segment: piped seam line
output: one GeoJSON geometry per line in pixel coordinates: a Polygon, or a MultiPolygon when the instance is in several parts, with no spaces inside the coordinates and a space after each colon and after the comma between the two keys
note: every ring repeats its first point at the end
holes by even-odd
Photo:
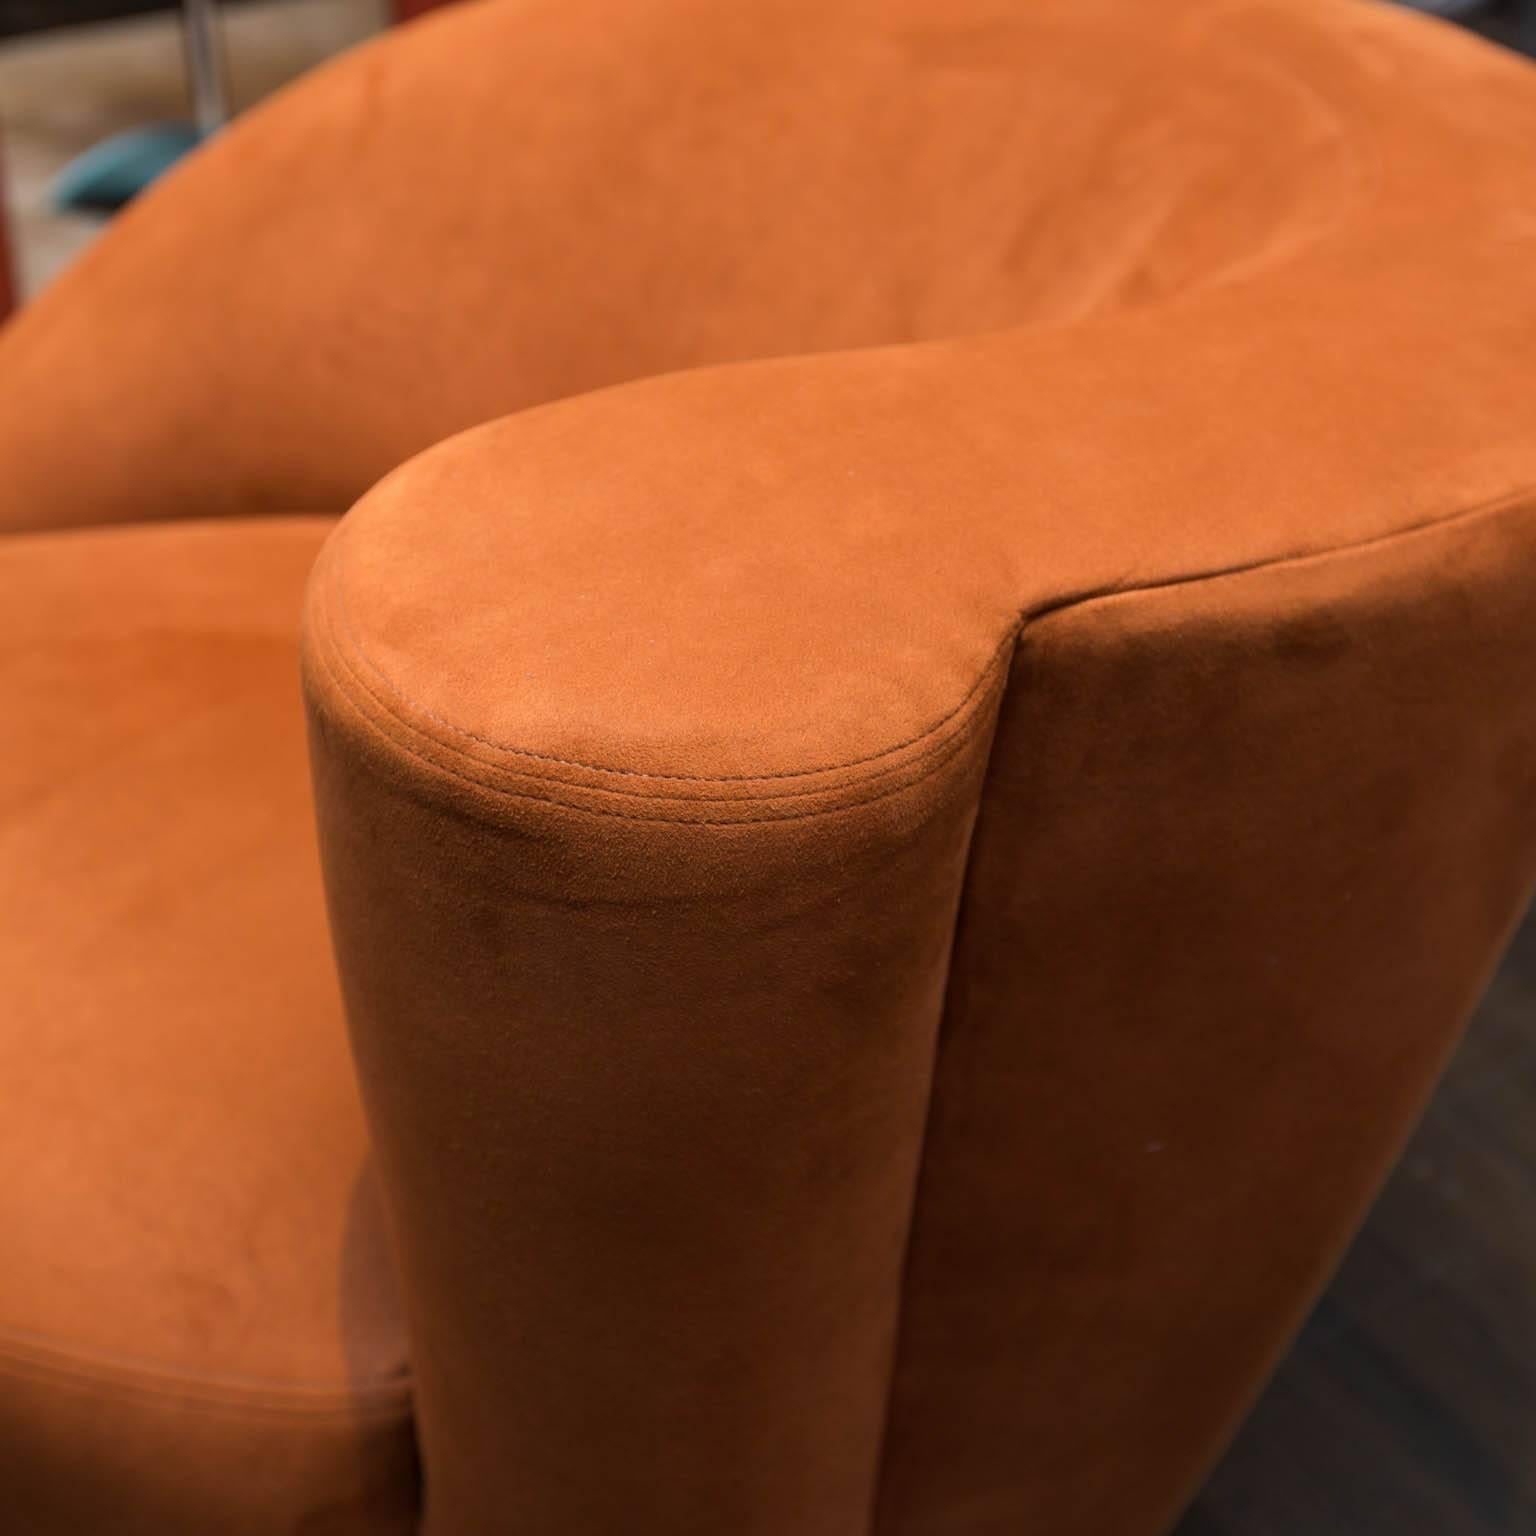
{"type": "Polygon", "coordinates": [[[363,1383],[356,1386],[273,1382],[241,1377],[198,1376],[128,1363],[111,1357],[69,1352],[0,1333],[0,1372],[122,1401],[158,1400],[183,1403],[243,1415],[288,1418],[355,1420],[396,1418],[409,1414],[412,1395],[410,1377],[363,1383]]]}
{"type": "Polygon", "coordinates": [[[587,815],[647,823],[728,827],[787,822],[840,813],[889,798],[937,773],[965,746],[989,712],[975,707],[992,696],[1006,663],[1034,621],[1065,610],[1132,595],[1344,557],[1520,507],[1536,489],[1526,486],[1469,508],[1367,538],[1325,549],[1249,561],[1149,582],[1116,584],[1053,598],[1021,612],[987,664],[956,705],[925,730],[879,752],[822,767],[749,777],[645,774],[557,757],[501,743],[454,725],[404,694],[360,645],[338,605],[325,599],[340,583],[334,549],[316,579],[315,608],[326,633],[310,650],[336,693],[375,734],[435,771],[504,799],[548,803],[587,815]],[[507,755],[615,776],[703,784],[769,784],[886,762],[886,767],[822,786],[773,794],[685,795],[620,789],[559,778],[535,769],[495,765],[423,727],[421,715],[459,737],[507,755]],[[783,801],[825,796],[831,803],[813,810],[732,818],[724,816],[645,815],[582,803],[553,792],[556,788],[579,795],[644,801],[650,805],[767,807],[783,801]],[[872,796],[839,799],[848,789],[865,787],[913,769],[921,769],[872,796]],[[531,788],[516,791],[488,774],[517,773],[531,788]],[[394,703],[362,674],[359,659],[394,697],[394,703]],[[481,772],[471,772],[439,760],[434,751],[481,772]]]}
{"type": "MultiPolygon", "coordinates": [[[[777,825],[837,815],[888,800],[933,777],[964,750],[993,712],[978,708],[933,750],[899,766],[920,766],[922,770],[873,794],[848,798],[847,791],[892,778],[897,768],[826,786],[810,793],[826,797],[830,803],[812,810],[742,816],[647,815],[583,803],[552,792],[555,788],[601,797],[620,792],[522,772],[529,789],[515,790],[489,776],[496,768],[444,742],[405,719],[369,686],[331,633],[324,640],[309,647],[312,659],[335,693],[370,733],[433,771],[504,801],[542,803],[587,816],[647,824],[728,828],[777,825]],[[424,745],[486,771],[477,773],[455,766],[424,749],[424,745]]],[[[659,806],[771,807],[783,800],[806,798],[805,792],[776,796],[682,797],[623,794],[659,806]]],[[[972,698],[978,704],[1000,694],[995,682],[1007,672],[1000,664],[1011,652],[1001,651],[981,680],[991,677],[995,687],[972,698]]]]}

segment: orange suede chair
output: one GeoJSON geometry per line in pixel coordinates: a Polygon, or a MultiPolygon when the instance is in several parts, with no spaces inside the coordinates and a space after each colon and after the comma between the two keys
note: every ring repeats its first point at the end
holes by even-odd
{"type": "Polygon", "coordinates": [[[190,159],[0,335],[0,1085],[0,1530],[31,1536],[1161,1536],[1192,1495],[1330,1272],[1424,1102],[1536,874],[1536,71],[1437,23],[1354,0],[489,0],[423,19],[305,80],[190,159]]]}

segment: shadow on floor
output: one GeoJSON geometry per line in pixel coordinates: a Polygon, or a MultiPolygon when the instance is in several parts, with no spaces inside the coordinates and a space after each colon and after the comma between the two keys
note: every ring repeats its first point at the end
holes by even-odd
{"type": "Polygon", "coordinates": [[[1421,1127],[1336,1278],[1252,1417],[1175,1536],[1536,1536],[1536,915],[1533,911],[1520,931],[1421,1127]]]}

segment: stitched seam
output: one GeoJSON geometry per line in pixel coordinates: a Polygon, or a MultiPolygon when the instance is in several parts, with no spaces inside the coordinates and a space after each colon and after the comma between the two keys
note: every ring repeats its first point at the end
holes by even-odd
{"type": "MultiPolygon", "coordinates": [[[[339,548],[323,578],[326,589],[334,589],[336,602],[325,606],[335,612],[334,626],[346,643],[337,649],[354,653],[400,703],[455,735],[501,753],[617,777],[701,784],[738,783],[770,783],[833,773],[892,757],[936,734],[966,708],[985,685],[989,674],[1010,645],[1011,635],[1004,638],[992,660],[958,702],[940,718],[901,741],[868,755],[803,769],[751,775],[694,775],[633,770],[540,752],[490,738],[453,723],[405,693],[398,684],[385,673],[362,644],[353,625],[341,570],[341,552],[339,548]]],[[[420,735],[429,734],[391,708],[391,712],[420,735]]],[[[339,543],[343,548],[352,531],[344,527],[339,543]]],[[[642,798],[661,798],[642,793],[642,798]]]]}
{"type": "Polygon", "coordinates": [[[353,1389],[186,1375],[167,1370],[142,1371],[108,1358],[66,1354],[50,1347],[29,1344],[12,1336],[0,1335],[0,1369],[37,1382],[56,1382],[93,1394],[135,1401],[150,1398],[176,1400],[229,1411],[279,1417],[385,1419],[408,1413],[411,1397],[410,1382],[365,1384],[353,1389]]]}
{"type": "Polygon", "coordinates": [[[384,1394],[409,1391],[409,1374],[345,1386],[314,1382],[287,1382],[232,1373],[208,1375],[184,1373],[172,1367],[102,1353],[66,1348],[31,1333],[0,1330],[0,1357],[35,1362],[46,1368],[66,1371],[78,1367],[94,1375],[98,1372],[129,1378],[141,1377],[157,1381],[179,1381],[215,1389],[226,1385],[232,1392],[265,1391],[288,1395],[316,1394],[350,1398],[367,1393],[384,1394]]]}
{"type": "MultiPolygon", "coordinates": [[[[439,720],[456,734],[512,755],[623,776],[701,783],[768,783],[853,767],[887,758],[938,733],[979,697],[1030,624],[1047,615],[1111,598],[1346,556],[1519,506],[1536,488],[1529,485],[1468,508],[1350,543],[1298,554],[1275,556],[1149,582],[1117,584],[1052,599],[1021,613],[985,668],[957,705],[927,730],[892,747],[844,763],[774,775],[734,776],[644,775],[505,746],[439,720]]],[[[877,795],[833,804],[817,810],[781,816],[725,817],[647,816],[584,805],[552,793],[520,792],[443,764],[381,726],[363,708],[341,674],[342,667],[385,718],[409,736],[445,751],[460,751],[401,714],[367,682],[351,657],[354,652],[403,704],[416,707],[373,663],[350,630],[339,634],[346,617],[322,597],[318,604],[336,657],[314,654],[337,692],[374,733],[429,767],[502,798],[558,805],[581,814],[647,823],[729,827],[793,821],[832,814],[885,799],[941,770],[975,732],[979,714],[962,724],[953,735],[908,761],[854,781],[864,784],[927,761],[931,767],[877,795]]],[[[680,803],[766,805],[811,794],[835,795],[843,785],[771,796],[690,797],[650,794],[545,778],[544,784],[588,794],[639,798],[655,803],[670,799],[680,803]]],[[[338,559],[333,569],[321,573],[320,592],[341,591],[338,559]]]]}
{"type": "MultiPolygon", "coordinates": [[[[397,710],[360,676],[343,646],[336,644],[333,634],[333,644],[348,673],[369,696],[383,715],[422,741],[465,762],[478,764],[496,773],[520,774],[531,783],[565,788],[580,794],[635,801],[656,805],[671,802],[681,807],[752,806],[829,797],[851,784],[868,785],[895,778],[937,758],[951,756],[953,744],[973,728],[969,719],[947,734],[938,733],[917,752],[867,773],[810,787],[773,793],[691,793],[625,789],[542,773],[536,768],[492,763],[479,756],[418,727],[397,710]]],[[[985,683],[1013,643],[1013,632],[981,674],[979,682],[985,683]]],[[[765,782],[742,779],[698,780],[699,784],[765,782]]],[[[965,704],[977,703],[974,684],[965,704]]],[[[915,782],[925,775],[918,774],[902,782],[915,782]]],[[[676,782],[681,776],[654,776],[676,782]]],[[[953,713],[942,724],[953,724],[953,713]]],[[[636,773],[633,777],[651,777],[636,773]]]]}
{"type": "MultiPolygon", "coordinates": [[[[890,794],[923,780],[948,762],[974,733],[982,711],[973,707],[970,718],[927,750],[900,763],[860,778],[780,795],[695,796],[691,797],[618,790],[528,774],[533,783],[587,794],[646,800],[654,804],[745,806],[777,804],[781,800],[834,796],[852,785],[863,787],[919,766],[923,769],[890,788],[890,794]]],[[[326,670],[343,695],[352,697],[336,668],[340,664],[388,722],[409,735],[494,773],[497,766],[462,753],[461,749],[417,729],[412,721],[404,718],[360,675],[330,623],[329,642],[335,657],[326,657],[326,670]]],[[[676,815],[645,817],[615,810],[603,811],[554,794],[529,793],[522,798],[537,799],[624,819],[707,825],[732,825],[800,819],[799,815],[756,816],[734,821],[718,816],[691,818],[676,815]]],[[[966,703],[977,707],[986,700],[982,688],[1000,672],[1008,650],[1002,646],[967,694],[966,703]]],[[[517,793],[480,774],[456,773],[455,777],[510,796],[517,793]]],[[[835,804],[803,815],[824,814],[867,802],[867,798],[835,804]]],[[[412,755],[451,772],[436,759],[417,751],[412,755]]],[[[372,721],[391,740],[404,748],[402,740],[372,721]]],[[[953,720],[957,711],[952,711],[945,721],[953,720]]]]}
{"type": "MultiPolygon", "coordinates": [[[[922,772],[875,795],[840,801],[812,811],[741,818],[664,816],[647,816],[589,806],[554,795],[511,790],[485,777],[469,774],[431,757],[409,740],[392,733],[363,708],[336,668],[349,665],[345,652],[329,637],[330,645],[312,647],[313,656],[340,698],[349,703],[355,716],[373,733],[407,755],[442,774],[491,793],[501,800],[518,800],[554,805],[581,815],[652,824],[715,827],[765,826],[796,822],[838,814],[889,799],[931,778],[962,751],[986,716],[981,710],[945,743],[950,751],[922,772]],[[337,654],[334,660],[328,653],[333,646],[337,654]]],[[[420,732],[377,697],[354,671],[353,678],[388,721],[418,740],[430,742],[441,750],[454,750],[446,744],[420,732]]],[[[729,804],[774,804],[777,796],[760,799],[745,798],[723,802],[729,804]]],[[[549,779],[547,784],[570,788],[584,788],[549,779]]],[[[823,792],[834,796],[842,786],[833,785],[823,792]]]]}
{"type": "Polygon", "coordinates": [[[1406,541],[1485,516],[1492,516],[1518,507],[1536,495],[1536,484],[1527,484],[1519,489],[1457,511],[1349,543],[1308,552],[1252,560],[1210,570],[1148,581],[1109,585],[1051,599],[1023,612],[1013,635],[1015,642],[1021,641],[1027,628],[1040,619],[1088,604],[1274,569],[1283,569],[1363,553],[1381,546],[1406,541]]]}
{"type": "Polygon", "coordinates": [[[110,1378],[24,1367],[12,1373],[12,1379],[57,1392],[72,1392],[96,1401],[111,1401],[140,1408],[149,1403],[233,1418],[279,1423],[324,1425],[341,1424],[370,1427],[410,1423],[412,1411],[408,1397],[389,1405],[312,1405],[297,1401],[288,1403],[236,1400],[184,1390],[175,1385],[121,1383],[110,1378]]]}
{"type": "MultiPolygon", "coordinates": [[[[924,736],[903,744],[904,748],[922,743],[921,750],[855,778],[770,794],[686,794],[618,788],[541,774],[537,769],[494,764],[425,730],[399,712],[358,670],[351,658],[357,642],[343,643],[330,619],[331,644],[341,665],[384,716],[415,737],[463,760],[497,772],[521,773],[535,784],[558,786],[582,794],[654,803],[674,802],[680,806],[753,806],[834,795],[851,784],[869,785],[952,755],[956,742],[972,732],[975,717],[955,723],[959,715],[983,702],[985,686],[1002,667],[1014,640],[1011,630],[960,703],[924,736]],[[943,735],[944,726],[955,725],[955,730],[943,735]]],[[[755,781],[743,777],[731,779],[696,779],[697,784],[771,782],[772,775],[755,781]]],[[[882,756],[894,756],[900,747],[859,761],[872,763],[882,756]]],[[[675,782],[683,775],[654,775],[675,782]]],[[[903,782],[915,782],[926,775],[918,774],[903,782]]],[[[714,817],[699,819],[719,825],[714,817]]],[[[492,787],[492,780],[476,780],[492,787]]],[[[632,777],[653,777],[633,772],[632,777]]],[[[817,772],[834,773],[831,767],[817,772]]]]}

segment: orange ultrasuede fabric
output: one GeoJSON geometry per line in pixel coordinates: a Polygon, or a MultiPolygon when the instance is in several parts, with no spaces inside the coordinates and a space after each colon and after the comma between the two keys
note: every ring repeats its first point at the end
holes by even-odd
{"type": "Polygon", "coordinates": [[[1038,620],[1022,633],[972,852],[934,1080],[886,1444],[876,1536],[1155,1533],[1170,1528],[1335,1262],[1423,1101],[1525,898],[1536,866],[1536,522],[1528,503],[1470,515],[1358,550],[1091,602],[1038,620]]]}
{"type": "MultiPolygon", "coordinates": [[[[456,430],[551,398],[706,362],[920,340],[1148,305],[1197,283],[1280,260],[1354,200],[1374,169],[1333,98],[1371,113],[1348,80],[1310,78],[1340,48],[1372,89],[1410,104],[1428,138],[1475,110],[1490,69],[1495,96],[1508,89],[1486,57],[1399,32],[1383,45],[1375,17],[1336,6],[1087,0],[500,0],[451,8],[360,50],[240,120],[120,218],[112,234],[0,330],[0,373],[29,409],[0,413],[0,526],[299,508],[338,512],[406,457],[456,430]],[[1375,77],[1377,62],[1412,74],[1428,47],[1429,99],[1375,77]]],[[[1521,128],[1493,110],[1484,130],[1511,157],[1521,128]]]]}
{"type": "Polygon", "coordinates": [[[709,363],[480,425],[388,475],[329,541],[311,582],[304,655],[323,862],[351,1032],[406,1294],[429,1533],[1157,1536],[1229,1433],[1388,1166],[1516,911],[1536,863],[1536,75],[1450,30],[1353,0],[709,0],[504,0],[434,17],[301,85],[175,175],[0,339],[0,374],[28,404],[0,422],[4,517],[14,526],[337,504],[452,430],[588,388],[709,363]]]}
{"type": "MultiPolygon", "coordinates": [[[[1527,890],[1536,855],[1536,171],[1536,80],[1525,66],[1395,14],[1347,4],[1184,4],[1170,26],[1194,77],[1239,80],[1209,130],[1285,101],[1292,175],[1265,179],[1259,243],[1171,297],[969,339],[689,371],[526,412],[456,437],[386,478],[342,523],[312,579],[306,646],[323,857],[362,1082],[402,1247],[431,1533],[664,1531],[1152,1536],[1164,1530],[1260,1384],[1395,1153],[1527,890]]],[[[1125,186],[1120,250],[1148,256],[1181,206],[1155,133],[1144,180],[1125,186]]],[[[1018,8],[1047,95],[1055,31],[1138,26],[1136,6],[1018,8]]],[[[967,79],[1029,56],[973,19],[926,59],[967,79]]]]}
{"type": "Polygon", "coordinates": [[[17,1535],[407,1532],[416,1500],[403,1323],[327,946],[307,802],[294,628],[303,580],[327,521],[269,520],[10,538],[0,542],[0,670],[5,749],[0,754],[0,1085],[0,1530],[17,1535]]]}

